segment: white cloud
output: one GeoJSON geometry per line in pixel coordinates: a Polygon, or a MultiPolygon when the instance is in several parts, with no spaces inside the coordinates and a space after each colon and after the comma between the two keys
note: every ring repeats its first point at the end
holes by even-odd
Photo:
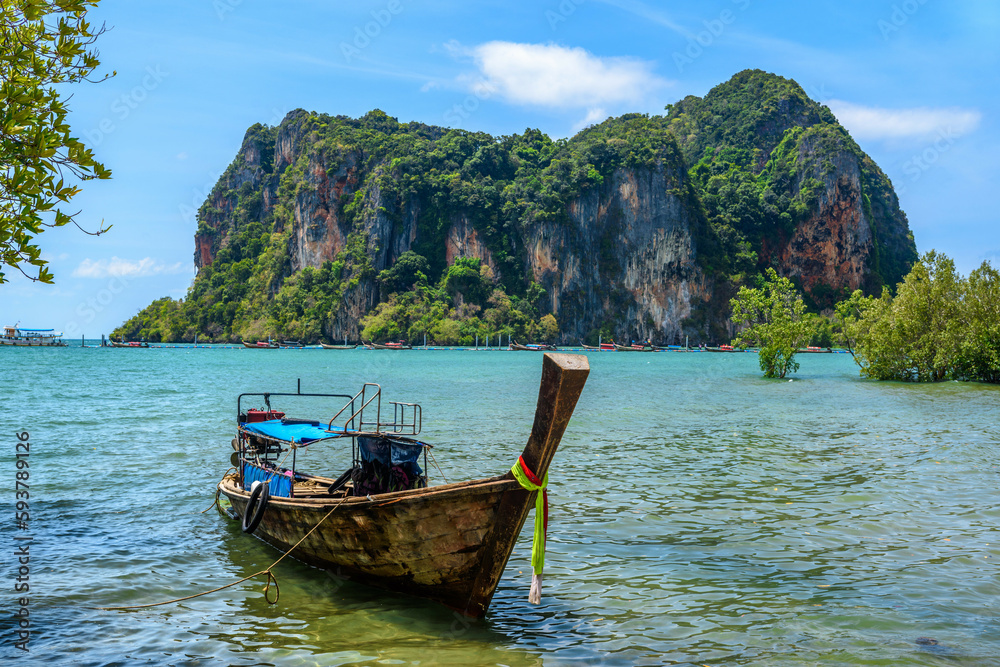
{"type": "Polygon", "coordinates": [[[887,109],[875,107],[868,107],[839,100],[830,100],[825,103],[845,127],[858,139],[904,139],[908,138],[925,139],[937,137],[944,133],[951,135],[963,135],[976,130],[983,115],[977,110],[954,107],[944,108],[934,108],[924,107],[904,109],[887,109]]]}
{"type": "Polygon", "coordinates": [[[591,125],[598,124],[608,118],[608,115],[603,108],[595,108],[593,109],[589,109],[586,116],[574,127],[574,130],[580,130],[591,125]]]}
{"type": "Polygon", "coordinates": [[[165,274],[177,274],[186,272],[182,261],[168,266],[149,257],[136,261],[126,260],[115,256],[109,259],[92,260],[88,258],[84,259],[72,273],[73,277],[86,278],[127,277],[144,277],[165,274]]]}
{"type": "MultiPolygon", "coordinates": [[[[486,85],[511,103],[556,108],[584,108],[589,110],[588,117],[600,112],[601,107],[619,104],[637,104],[669,82],[653,74],[651,63],[629,58],[600,58],[579,47],[573,48],[550,44],[529,44],[493,41],[468,49],[462,49],[460,54],[472,56],[486,85]]],[[[459,55],[460,49],[453,43],[445,46],[454,55],[459,55]]]]}

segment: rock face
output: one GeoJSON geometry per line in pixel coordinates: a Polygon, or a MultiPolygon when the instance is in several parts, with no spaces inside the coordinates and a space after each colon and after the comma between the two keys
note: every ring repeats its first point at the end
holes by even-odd
{"type": "Polygon", "coordinates": [[[710,291],[701,268],[697,265],[692,220],[684,201],[672,192],[684,185],[686,174],[661,167],[653,170],[617,170],[606,185],[569,202],[569,225],[534,225],[527,230],[527,264],[533,278],[547,290],[549,310],[558,315],[565,338],[575,342],[593,329],[622,320],[632,325],[618,334],[620,341],[629,338],[680,341],[683,321],[691,315],[691,309],[708,298],[710,291]]]}
{"type": "MultiPolygon", "coordinates": [[[[798,278],[805,289],[810,291],[820,285],[853,290],[863,287],[875,248],[870,219],[865,216],[862,196],[861,169],[856,157],[847,151],[841,151],[825,156],[833,165],[833,169],[822,175],[816,165],[800,173],[796,188],[801,191],[805,178],[818,178],[823,185],[817,207],[804,222],[800,223],[786,245],[779,252],[779,264],[786,276],[798,278]]],[[[799,163],[814,162],[809,158],[816,154],[815,146],[806,140],[799,145],[799,163]]]]}
{"type": "MultiPolygon", "coordinates": [[[[494,177],[468,176],[469,182],[450,181],[433,192],[410,185],[396,164],[408,155],[406,148],[375,155],[328,129],[338,123],[355,127],[405,127],[384,116],[354,120],[293,111],[275,129],[257,125],[248,131],[238,155],[200,210],[194,262],[201,272],[251,223],[258,223],[280,247],[269,289],[274,296],[283,281],[308,268],[336,263],[344,284],[322,333],[335,340],[360,338],[359,320],[377,305],[381,297],[376,277],[406,252],[415,249],[446,267],[461,257],[478,258],[504,285],[538,282],[546,291],[542,310],[557,316],[562,344],[574,343],[595,330],[610,332],[619,340],[650,339],[661,344],[708,339],[723,326],[733,284],[701,255],[699,244],[714,243],[719,262],[730,261],[735,246],[724,238],[728,225],[756,251],[757,270],[769,265],[797,281],[819,306],[829,305],[830,295],[896,283],[916,257],[912,237],[888,180],[828,113],[781,77],[744,72],[705,97],[682,100],[667,117],[642,118],[644,123],[659,123],[678,139],[655,159],[604,161],[601,155],[626,143],[622,138],[593,142],[592,175],[561,201],[559,215],[485,216],[482,211],[500,208],[497,192],[503,187],[508,205],[534,195],[517,193],[539,181],[529,178],[498,185],[494,177]],[[709,213],[733,208],[718,202],[710,177],[745,169],[760,195],[757,227],[709,213]],[[738,104],[764,104],[751,121],[724,119],[719,110],[738,104]],[[464,202],[474,201],[481,191],[483,204],[452,203],[460,192],[464,202]],[[739,102],[769,96],[769,102],[739,102]],[[700,168],[703,180],[691,176],[700,168]]],[[[410,123],[416,141],[435,142],[449,131],[410,123]]],[[[479,148],[470,162],[487,160],[484,150],[499,153],[500,139],[476,135],[479,148]]],[[[524,157],[488,158],[511,163],[510,173],[523,171],[524,157]]]]}

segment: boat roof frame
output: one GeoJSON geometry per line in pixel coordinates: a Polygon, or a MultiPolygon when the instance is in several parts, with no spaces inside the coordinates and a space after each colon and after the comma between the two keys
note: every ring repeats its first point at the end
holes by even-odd
{"type": "Polygon", "coordinates": [[[361,390],[354,396],[336,393],[301,393],[301,379],[298,379],[296,392],[244,392],[237,396],[237,423],[243,414],[242,402],[245,397],[263,397],[267,410],[272,411],[270,397],[307,397],[348,399],[342,408],[329,420],[327,428],[332,431],[334,421],[350,407],[350,412],[344,423],[342,435],[338,436],[368,434],[390,436],[418,436],[422,429],[422,409],[419,404],[394,401],[388,403],[393,406],[393,421],[384,423],[381,419],[381,385],[374,383],[364,383],[361,390]],[[374,422],[364,420],[364,411],[373,401],[376,418],[374,422]],[[406,417],[407,407],[412,413],[408,424],[406,417]],[[374,431],[367,430],[364,426],[375,426],[374,431]],[[360,399],[361,404],[359,409],[354,404],[360,399]],[[375,388],[374,392],[369,396],[369,388],[375,388]]]}

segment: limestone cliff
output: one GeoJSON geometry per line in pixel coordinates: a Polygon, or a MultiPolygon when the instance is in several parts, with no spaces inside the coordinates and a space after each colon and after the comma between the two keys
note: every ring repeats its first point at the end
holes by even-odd
{"type": "Polygon", "coordinates": [[[698,222],[692,216],[682,195],[687,187],[685,171],[660,165],[652,169],[616,170],[606,184],[568,202],[569,223],[557,226],[533,224],[526,230],[527,262],[532,277],[547,290],[549,310],[557,314],[567,340],[578,340],[594,329],[610,328],[621,341],[628,338],[675,342],[681,340],[682,327],[692,310],[711,296],[709,282],[698,264],[694,230],[698,222]]]}
{"type": "Polygon", "coordinates": [[[829,306],[838,296],[859,287],[872,291],[899,280],[915,258],[913,239],[887,178],[824,107],[812,102],[794,82],[751,70],[699,98],[689,97],[670,107],[666,116],[626,115],[587,129],[569,140],[556,142],[536,130],[504,137],[397,121],[376,110],[359,119],[293,111],[276,127],[256,125],[247,132],[239,152],[199,212],[194,259],[199,272],[187,300],[176,307],[185,314],[162,336],[232,338],[273,335],[319,340],[360,339],[362,319],[399,289],[421,289],[404,300],[415,313],[419,299],[451,297],[450,311],[407,321],[393,336],[432,331],[433,318],[465,322],[471,317],[487,332],[516,326],[496,318],[510,310],[505,294],[533,317],[554,314],[562,344],[603,335],[668,343],[717,339],[725,328],[729,298],[736,286],[769,265],[796,280],[816,307],[829,306]],[[403,283],[385,282],[404,253],[425,270],[408,273],[403,283]],[[477,259],[486,288],[470,283],[468,266],[456,273],[450,269],[462,258],[477,259]]]}

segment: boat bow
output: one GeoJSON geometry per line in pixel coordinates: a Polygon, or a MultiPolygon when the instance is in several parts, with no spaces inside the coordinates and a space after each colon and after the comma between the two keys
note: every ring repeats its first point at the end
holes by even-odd
{"type": "MultiPolygon", "coordinates": [[[[587,357],[580,355],[545,353],[543,360],[542,375],[532,430],[521,457],[530,470],[540,479],[544,479],[580,396],[589,374],[589,363],[587,357]]],[[[533,507],[537,491],[528,491],[520,487],[506,492],[498,508],[492,533],[484,541],[480,570],[473,587],[470,601],[473,606],[463,611],[466,615],[478,617],[484,614],[489,605],[529,511],[533,507]]],[[[503,478],[515,480],[513,473],[508,471],[503,478]]]]}

